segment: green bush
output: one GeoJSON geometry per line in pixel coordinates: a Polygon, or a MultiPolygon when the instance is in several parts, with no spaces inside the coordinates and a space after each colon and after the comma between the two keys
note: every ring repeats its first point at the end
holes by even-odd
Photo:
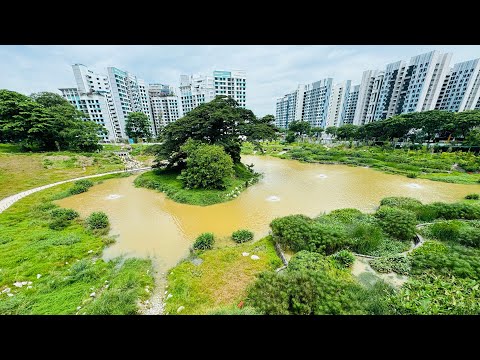
{"type": "Polygon", "coordinates": [[[308,270],[315,271],[327,271],[332,267],[327,257],[319,253],[303,250],[298,252],[293,255],[288,263],[288,267],[287,267],[289,271],[304,271],[308,270]]]}
{"type": "Polygon", "coordinates": [[[185,188],[221,189],[225,189],[229,180],[233,177],[234,173],[233,166],[233,160],[225,151],[223,147],[218,145],[212,145],[200,144],[190,140],[185,143],[180,149],[188,154],[186,161],[186,169],[182,170],[181,175],[181,179],[185,188]]]}
{"type": "Polygon", "coordinates": [[[424,206],[429,208],[432,213],[435,213],[435,218],[437,219],[441,218],[446,220],[459,219],[475,220],[480,219],[480,206],[475,204],[469,203],[449,203],[435,202],[424,206]]]}
{"type": "Polygon", "coordinates": [[[49,228],[53,230],[61,230],[68,226],[70,224],[68,220],[64,218],[57,218],[55,219],[49,223],[49,228]]]}
{"type": "Polygon", "coordinates": [[[429,233],[435,238],[442,241],[457,241],[460,233],[460,229],[465,225],[461,222],[456,220],[446,221],[437,222],[429,226],[428,229],[429,233]]]}
{"type": "Polygon", "coordinates": [[[471,227],[463,227],[465,228],[461,228],[457,238],[458,243],[463,244],[461,245],[468,246],[478,248],[480,247],[480,229],[471,227]]]}
{"type": "Polygon", "coordinates": [[[93,230],[94,229],[104,229],[108,227],[109,225],[109,221],[108,217],[105,213],[100,211],[101,212],[94,212],[89,215],[86,220],[86,222],[89,228],[93,230]]]}
{"type": "Polygon", "coordinates": [[[364,222],[360,222],[355,224],[350,228],[349,235],[353,241],[352,248],[355,252],[362,254],[371,254],[380,247],[384,239],[384,235],[381,229],[378,225],[364,222]]]}
{"type": "Polygon", "coordinates": [[[348,268],[353,264],[355,260],[355,257],[350,251],[346,250],[342,250],[332,255],[331,256],[335,262],[335,265],[340,268],[348,268]]]}
{"type": "Polygon", "coordinates": [[[413,240],[416,231],[415,227],[416,223],[416,217],[414,213],[408,210],[385,206],[383,206],[374,214],[383,230],[384,231],[391,236],[397,239],[407,241],[413,240]]]}
{"type": "Polygon", "coordinates": [[[360,210],[352,208],[346,208],[342,209],[337,209],[332,211],[327,215],[325,216],[336,220],[337,220],[343,223],[351,223],[365,216],[360,210]]]}
{"type": "Polygon", "coordinates": [[[243,230],[239,230],[232,233],[232,239],[237,243],[241,243],[246,242],[252,240],[254,236],[253,232],[252,232],[248,230],[242,229],[243,230]]]}
{"type": "Polygon", "coordinates": [[[413,274],[420,274],[433,272],[444,275],[452,275],[467,278],[480,279],[480,251],[477,249],[465,247],[461,245],[448,245],[434,241],[426,241],[423,246],[416,249],[410,254],[413,274]]]}
{"type": "Polygon", "coordinates": [[[410,273],[411,267],[410,258],[403,255],[392,255],[394,256],[380,257],[382,258],[373,259],[369,261],[370,265],[374,270],[378,272],[383,273],[395,272],[399,274],[407,275],[410,273]]]}
{"type": "Polygon", "coordinates": [[[70,195],[73,195],[82,193],[88,191],[88,189],[94,185],[93,182],[87,179],[83,179],[75,182],[73,186],[68,191],[70,195]]]}
{"type": "Polygon", "coordinates": [[[198,250],[205,250],[212,249],[214,242],[214,237],[213,233],[207,233],[209,232],[205,233],[202,233],[202,234],[198,236],[193,245],[193,249],[198,250]]]}
{"type": "Polygon", "coordinates": [[[381,200],[380,205],[381,206],[396,207],[408,210],[412,210],[413,211],[417,209],[422,206],[422,203],[418,200],[413,198],[407,197],[386,197],[381,200]]]}
{"type": "Polygon", "coordinates": [[[476,193],[471,193],[473,194],[469,194],[465,196],[465,199],[479,200],[480,199],[480,195],[476,193]]]}
{"type": "Polygon", "coordinates": [[[324,223],[315,221],[304,215],[290,215],[285,217],[274,219],[270,225],[274,238],[282,245],[289,248],[294,251],[306,250],[310,251],[319,252],[325,254],[330,254],[349,246],[351,242],[348,238],[345,227],[339,224],[331,222],[324,223]]]}
{"type": "Polygon", "coordinates": [[[68,220],[72,220],[78,217],[79,217],[79,213],[76,211],[72,209],[62,208],[56,208],[51,211],[51,214],[52,218],[59,218],[68,220]]]}
{"type": "Polygon", "coordinates": [[[343,277],[333,276],[326,272],[306,270],[307,271],[288,271],[284,273],[266,272],[261,273],[253,285],[249,289],[246,303],[256,308],[260,313],[281,315],[294,314],[298,315],[343,314],[356,314],[364,312],[360,304],[355,301],[361,288],[350,279],[343,277]]]}

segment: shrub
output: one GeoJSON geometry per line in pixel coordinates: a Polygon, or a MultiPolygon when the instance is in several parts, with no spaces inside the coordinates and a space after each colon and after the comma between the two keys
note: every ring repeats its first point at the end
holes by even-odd
{"type": "Polygon", "coordinates": [[[337,209],[332,211],[327,215],[328,217],[339,221],[343,223],[351,223],[360,218],[364,216],[364,215],[360,210],[352,208],[345,208],[343,209],[337,209]]]}
{"type": "Polygon", "coordinates": [[[480,195],[476,193],[471,193],[473,194],[469,194],[465,196],[465,199],[479,200],[480,199],[480,195]]]}
{"type": "Polygon", "coordinates": [[[471,227],[465,227],[461,229],[460,230],[458,236],[457,234],[457,239],[458,243],[463,244],[461,245],[475,247],[477,248],[480,247],[480,229],[471,227]]]}
{"type": "Polygon", "coordinates": [[[72,220],[78,217],[79,217],[79,213],[76,211],[72,209],[60,208],[56,208],[51,211],[51,216],[54,218],[64,219],[68,220],[72,220]]]}
{"type": "Polygon", "coordinates": [[[108,227],[109,226],[109,222],[108,217],[105,213],[100,211],[101,212],[94,212],[89,215],[86,220],[86,222],[89,228],[93,230],[94,229],[103,229],[108,227]]]}
{"type": "Polygon", "coordinates": [[[349,234],[353,241],[352,248],[355,252],[362,254],[371,254],[375,250],[379,248],[384,238],[384,235],[380,227],[378,225],[361,222],[353,225],[350,229],[349,234]]]}
{"type": "Polygon", "coordinates": [[[416,216],[413,212],[399,208],[390,207],[386,206],[382,206],[375,214],[375,216],[378,220],[379,224],[386,233],[395,238],[401,240],[409,241],[413,239],[415,235],[416,216]]]}
{"type": "Polygon", "coordinates": [[[246,242],[252,240],[254,236],[253,232],[252,232],[248,230],[242,229],[243,230],[239,230],[232,233],[232,239],[237,243],[241,243],[246,242]]]}
{"type": "Polygon", "coordinates": [[[82,193],[88,191],[88,189],[94,185],[93,182],[87,179],[83,179],[75,182],[73,186],[68,191],[70,195],[73,195],[82,193]]]}
{"type": "Polygon", "coordinates": [[[413,210],[417,209],[422,206],[422,203],[418,200],[413,198],[407,197],[386,197],[381,200],[380,205],[382,206],[397,207],[408,210],[413,210]]]}
{"type": "Polygon", "coordinates": [[[435,238],[442,241],[457,241],[460,233],[460,229],[464,226],[462,222],[454,220],[452,221],[447,221],[437,222],[433,224],[428,227],[428,232],[435,238]]]}
{"type": "Polygon", "coordinates": [[[290,215],[285,217],[274,219],[270,225],[273,235],[278,242],[282,245],[289,248],[294,251],[306,250],[328,254],[333,253],[349,245],[350,243],[344,226],[331,222],[321,222],[315,221],[304,215],[290,215]]]}
{"type": "Polygon", "coordinates": [[[49,223],[49,228],[53,230],[61,230],[68,226],[69,225],[69,221],[67,219],[63,218],[57,218],[55,219],[49,223]]]}
{"type": "Polygon", "coordinates": [[[212,249],[214,242],[214,237],[213,233],[203,233],[199,236],[198,236],[193,245],[193,249],[198,250],[205,250],[212,249]]]}
{"type": "Polygon", "coordinates": [[[327,271],[331,266],[328,260],[324,255],[314,252],[302,250],[293,255],[288,263],[288,267],[287,267],[289,271],[304,271],[308,270],[315,271],[327,271]]]}
{"type": "Polygon", "coordinates": [[[182,170],[181,175],[181,179],[185,188],[225,189],[229,180],[234,174],[232,158],[225,152],[223,146],[215,145],[197,144],[192,141],[188,141],[180,148],[188,154],[186,161],[186,169],[182,170]]]}
{"type": "Polygon", "coordinates": [[[354,262],[355,261],[355,257],[350,251],[346,250],[342,250],[330,256],[334,259],[336,266],[342,269],[343,268],[347,268],[351,266],[354,262]]]}
{"type": "Polygon", "coordinates": [[[373,259],[369,261],[371,267],[378,272],[383,273],[395,272],[399,274],[407,275],[410,273],[411,267],[410,259],[403,255],[392,255],[394,256],[380,257],[382,258],[373,259]]]}
{"type": "Polygon", "coordinates": [[[362,312],[362,308],[355,300],[362,288],[347,278],[334,276],[322,271],[307,271],[288,271],[284,273],[266,272],[261,273],[255,283],[249,288],[247,304],[254,306],[260,313],[284,315],[289,314],[305,315],[312,314],[316,315],[323,314],[357,314],[362,312]]]}

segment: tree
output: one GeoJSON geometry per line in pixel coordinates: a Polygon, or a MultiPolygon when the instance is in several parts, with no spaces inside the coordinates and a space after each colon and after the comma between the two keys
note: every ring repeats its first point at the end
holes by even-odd
{"type": "Polygon", "coordinates": [[[86,151],[92,151],[98,149],[98,133],[106,133],[105,129],[101,126],[89,121],[84,121],[85,114],[56,94],[47,92],[33,94],[29,97],[12,91],[0,90],[0,142],[11,142],[21,144],[25,149],[54,150],[63,150],[68,149],[86,151]]]}
{"type": "Polygon", "coordinates": [[[337,128],[336,135],[338,139],[343,140],[350,140],[354,138],[358,129],[358,126],[350,124],[347,124],[337,128]]]}
{"type": "Polygon", "coordinates": [[[270,140],[275,140],[278,129],[275,125],[274,122],[275,119],[273,115],[267,115],[259,119],[255,117],[249,120],[249,122],[244,124],[242,130],[241,128],[242,134],[246,136],[246,140],[251,142],[255,145],[255,149],[260,149],[263,153],[263,149],[259,141],[270,140]]]}
{"type": "Polygon", "coordinates": [[[139,138],[150,138],[152,135],[150,125],[151,125],[149,119],[147,115],[141,112],[133,112],[128,114],[127,119],[125,123],[125,132],[128,137],[133,139],[137,143],[139,138]]]}
{"type": "Polygon", "coordinates": [[[326,128],[325,131],[326,134],[331,135],[331,137],[335,137],[337,133],[338,128],[335,126],[330,126],[326,128]]]}
{"type": "Polygon", "coordinates": [[[471,111],[466,111],[458,113],[454,113],[450,120],[452,120],[450,128],[454,130],[452,132],[454,136],[460,136],[466,140],[467,135],[474,127],[478,127],[480,124],[480,110],[469,110],[471,111]]]}
{"type": "Polygon", "coordinates": [[[163,130],[161,138],[162,143],[159,147],[156,153],[158,162],[162,160],[168,160],[168,168],[173,168],[182,169],[185,165],[186,153],[180,149],[187,139],[197,140],[210,145],[214,144],[223,146],[226,153],[230,155],[234,163],[240,163],[241,140],[242,130],[245,121],[252,121],[255,117],[250,110],[239,108],[237,102],[233,99],[229,97],[217,96],[214,100],[200,105],[189,112],[183,117],[174,122],[167,125],[163,130]]]}
{"type": "Polygon", "coordinates": [[[318,141],[321,136],[322,132],[323,134],[324,129],[320,127],[312,127],[310,130],[310,134],[311,136],[315,136],[316,141],[318,141]]]}
{"type": "Polygon", "coordinates": [[[299,135],[308,135],[310,132],[311,126],[309,122],[305,121],[292,121],[288,126],[288,130],[298,134],[299,135]]]}
{"type": "Polygon", "coordinates": [[[186,169],[182,170],[181,177],[184,187],[189,188],[220,189],[225,189],[230,178],[234,175],[233,162],[230,156],[224,152],[223,146],[215,145],[209,145],[190,139],[180,149],[187,154],[186,165],[186,169]]]}
{"type": "Polygon", "coordinates": [[[69,105],[69,102],[64,98],[58,94],[50,92],[40,92],[36,93],[31,93],[30,98],[47,108],[59,105],[69,105]]]}

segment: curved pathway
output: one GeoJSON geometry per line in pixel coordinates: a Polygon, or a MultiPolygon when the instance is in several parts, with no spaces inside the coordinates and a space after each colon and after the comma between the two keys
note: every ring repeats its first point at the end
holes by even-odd
{"type": "Polygon", "coordinates": [[[16,202],[21,199],[31,194],[54,186],[83,179],[93,178],[113,174],[128,172],[133,172],[146,170],[150,170],[152,167],[144,167],[140,168],[125,170],[121,170],[104,173],[79,177],[67,180],[61,181],[38,187],[12,195],[1,200],[0,201],[0,214],[16,202]]]}

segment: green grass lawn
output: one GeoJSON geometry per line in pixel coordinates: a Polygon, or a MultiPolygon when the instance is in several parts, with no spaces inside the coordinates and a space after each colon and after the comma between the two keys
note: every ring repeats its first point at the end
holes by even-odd
{"type": "Polygon", "coordinates": [[[223,202],[230,200],[237,196],[242,190],[246,188],[246,183],[251,184],[257,179],[247,170],[243,164],[235,164],[234,167],[236,177],[230,180],[228,186],[225,190],[203,189],[184,189],[181,180],[177,179],[178,172],[167,170],[156,170],[144,173],[136,178],[134,184],[140,187],[144,187],[157,190],[165,193],[168,197],[177,202],[182,203],[205,206],[223,202]]]}
{"type": "MultiPolygon", "coordinates": [[[[78,177],[125,169],[123,163],[119,157],[114,154],[111,150],[93,153],[53,152],[25,153],[19,152],[19,147],[14,145],[0,144],[0,199],[36,187],[63,180],[78,177]]],[[[150,166],[153,159],[153,155],[145,155],[138,153],[134,158],[150,166]]]]}
{"type": "MultiPolygon", "coordinates": [[[[0,314],[74,314],[78,312],[82,314],[135,314],[137,310],[137,300],[150,297],[145,287],[153,288],[153,277],[147,274],[148,269],[152,274],[151,260],[131,259],[117,259],[107,262],[101,259],[102,250],[114,240],[109,237],[86,229],[83,219],[70,220],[68,226],[57,231],[48,226],[54,221],[51,210],[58,207],[52,203],[52,199],[64,196],[73,184],[64,184],[31,195],[17,202],[0,215],[0,314]],[[14,282],[32,282],[21,287],[15,287],[14,282]],[[95,291],[96,297],[89,296],[95,291]],[[7,288],[12,295],[8,297],[7,288]]],[[[103,177],[95,180],[102,181],[103,177]]]]}
{"type": "Polygon", "coordinates": [[[169,271],[168,278],[168,292],[173,296],[166,301],[164,313],[176,314],[180,305],[185,307],[181,314],[206,314],[212,312],[222,313],[227,310],[231,314],[231,309],[235,309],[236,305],[245,298],[248,285],[252,283],[260,272],[268,270],[273,270],[283,265],[282,264],[275,251],[272,239],[268,236],[256,242],[250,242],[222,248],[204,251],[197,256],[204,261],[199,265],[194,265],[188,258],[169,271]],[[259,256],[259,260],[253,260],[249,257],[254,254],[259,256]],[[242,252],[248,252],[250,256],[243,256],[242,252]]]}

